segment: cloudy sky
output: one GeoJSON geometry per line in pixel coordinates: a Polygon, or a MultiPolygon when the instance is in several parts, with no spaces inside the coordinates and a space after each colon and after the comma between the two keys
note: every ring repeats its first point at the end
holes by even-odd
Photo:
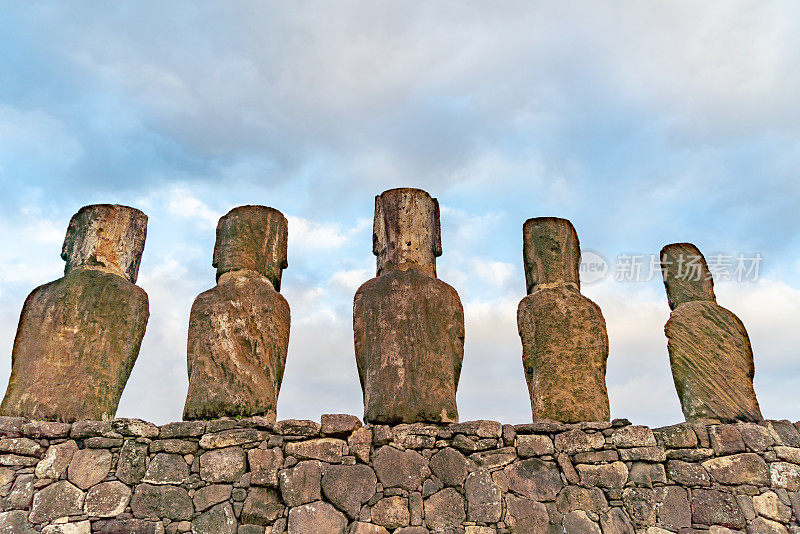
{"type": "Polygon", "coordinates": [[[150,219],[138,284],[149,293],[151,314],[142,349],[117,413],[162,423],[180,418],[186,391],[186,332],[192,299],[215,282],[211,261],[216,220],[237,204],[267,204],[289,217],[289,264],[281,289],[292,307],[292,332],[278,418],[318,418],[321,413],[363,413],[352,340],[352,296],[359,285],[375,274],[370,237],[374,194],[404,185],[426,189],[441,202],[443,247],[438,276],[458,290],[466,310],[466,348],[458,399],[461,418],[525,422],[531,418],[515,318],[517,303],[525,295],[521,225],[530,216],[561,216],[575,223],[583,247],[608,261],[609,276],[583,288],[604,310],[611,344],[607,378],[613,416],[656,426],[683,420],[671,378],[663,328],[669,312],[661,281],[648,275],[650,256],[669,242],[691,241],[708,255],[760,257],[758,279],[717,281],[718,302],[738,314],[749,330],[756,358],[756,390],[766,417],[800,419],[800,209],[800,4],[794,1],[628,2],[368,2],[158,2],[15,3],[0,8],[0,360],[0,382],[7,382],[14,333],[24,298],[35,287],[63,274],[60,247],[70,216],[86,203],[121,203],[143,209],[150,219]],[[644,260],[640,281],[621,281],[618,270],[630,256],[644,260]]]}

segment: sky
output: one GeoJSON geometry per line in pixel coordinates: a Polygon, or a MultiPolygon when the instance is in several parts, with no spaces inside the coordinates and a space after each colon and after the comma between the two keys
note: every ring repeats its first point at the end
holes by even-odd
{"type": "Polygon", "coordinates": [[[64,274],[60,247],[71,215],[88,203],[117,203],[138,207],[150,217],[138,284],[150,295],[150,317],[139,357],[116,414],[162,423],[180,419],[187,389],[186,344],[189,311],[195,297],[215,284],[211,263],[217,219],[236,205],[261,204],[281,210],[289,220],[288,264],[281,288],[293,311],[289,349],[277,418],[318,419],[321,413],[363,413],[353,348],[352,299],[357,288],[376,273],[370,238],[375,195],[394,187],[422,187],[440,201],[443,251],[437,265],[439,278],[457,289],[466,311],[466,345],[458,399],[461,420],[489,419],[518,424],[532,419],[516,324],[517,303],[526,295],[522,258],[522,223],[531,216],[559,216],[573,221],[586,257],[609,268],[604,279],[585,269],[582,292],[602,307],[610,341],[607,377],[612,416],[655,427],[683,421],[671,375],[663,326],[670,314],[659,273],[650,273],[650,258],[668,243],[690,241],[709,257],[751,260],[744,278],[722,269],[715,286],[718,302],[740,316],[748,330],[755,355],[755,389],[766,418],[800,420],[800,209],[800,3],[793,0],[760,2],[742,0],[565,2],[153,2],[9,3],[0,8],[0,341],[0,383],[6,384],[20,309],[29,291],[64,274]],[[628,269],[642,263],[640,278],[628,269]]]}

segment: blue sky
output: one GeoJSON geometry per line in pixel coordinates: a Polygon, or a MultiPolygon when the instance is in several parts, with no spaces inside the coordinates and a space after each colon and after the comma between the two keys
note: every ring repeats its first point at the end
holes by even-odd
{"type": "MultiPolygon", "coordinates": [[[[142,350],[117,413],[162,422],[179,419],[187,386],[185,356],[189,307],[196,295],[214,284],[211,260],[216,220],[236,204],[265,204],[283,211],[290,220],[289,263],[281,289],[292,307],[292,330],[286,374],[279,402],[279,418],[317,418],[322,413],[363,411],[352,345],[352,295],[374,272],[370,233],[374,195],[390,187],[411,186],[428,190],[442,205],[443,254],[438,275],[457,289],[465,306],[468,336],[458,401],[462,419],[530,420],[515,318],[517,303],[525,294],[520,227],[529,216],[562,216],[574,222],[584,248],[599,253],[613,265],[620,254],[652,254],[671,241],[692,241],[706,253],[763,255],[758,282],[718,281],[717,300],[740,316],[750,332],[756,359],[756,390],[766,417],[797,419],[800,412],[800,328],[800,210],[800,3],[785,1],[634,2],[482,3],[299,2],[169,3],[113,2],[6,4],[0,11],[0,340],[0,382],[7,379],[14,333],[24,298],[34,287],[61,275],[60,245],[70,216],[82,205],[101,202],[123,203],[143,209],[150,218],[139,283],[150,295],[151,315],[142,350]]],[[[663,327],[669,312],[661,280],[621,283],[611,278],[583,288],[604,309],[611,345],[608,376],[612,415],[655,426],[683,420],[671,379],[663,327]]]]}

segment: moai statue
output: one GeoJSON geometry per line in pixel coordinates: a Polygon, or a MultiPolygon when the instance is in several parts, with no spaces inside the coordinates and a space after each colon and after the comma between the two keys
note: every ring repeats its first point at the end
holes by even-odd
{"type": "Polygon", "coordinates": [[[68,422],[84,419],[100,420],[114,417],[122,393],[137,358],[149,315],[148,298],[144,290],[135,285],[146,236],[147,216],[140,211],[126,206],[101,204],[82,207],[71,219],[61,253],[66,263],[64,277],[35,289],[26,299],[21,315],[12,353],[12,370],[7,391],[0,407],[2,415],[68,422]]]}
{"type": "Polygon", "coordinates": [[[579,267],[580,251],[577,234],[572,224],[566,219],[546,217],[528,219],[523,226],[523,253],[528,295],[519,303],[517,315],[518,328],[523,347],[523,364],[530,395],[534,421],[549,420],[569,423],[585,421],[607,421],[610,417],[609,403],[605,378],[609,347],[605,322],[599,306],[580,293],[579,267]]]}
{"type": "Polygon", "coordinates": [[[717,304],[713,288],[713,281],[704,257],[694,245],[687,243],[678,243],[665,246],[661,251],[661,268],[671,313],[665,328],[673,377],[682,408],[687,421],[715,422],[758,421],[763,419],[753,386],[754,364],[750,340],[743,324],[735,314],[717,304]]]}
{"type": "Polygon", "coordinates": [[[442,253],[438,202],[425,191],[410,188],[390,189],[376,197],[373,233],[373,252],[377,257],[377,276],[363,284],[357,291],[354,301],[354,332],[356,359],[364,397],[365,421],[373,423],[454,422],[458,420],[456,394],[463,359],[464,331],[463,309],[457,293],[452,287],[436,278],[435,260],[442,253]]]}
{"type": "Polygon", "coordinates": [[[217,270],[215,287],[200,294],[192,306],[189,323],[187,356],[189,385],[183,416],[185,420],[218,418],[225,416],[264,416],[275,421],[277,400],[285,368],[290,330],[290,308],[285,298],[279,293],[283,268],[287,268],[287,220],[278,210],[264,206],[241,206],[233,209],[218,221],[213,265],[217,270]]]}

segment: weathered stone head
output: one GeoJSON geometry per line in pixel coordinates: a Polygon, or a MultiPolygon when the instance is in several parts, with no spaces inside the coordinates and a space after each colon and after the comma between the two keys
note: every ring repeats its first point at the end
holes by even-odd
{"type": "Polygon", "coordinates": [[[61,257],[66,261],[65,274],[81,268],[100,270],[114,273],[127,278],[132,284],[136,282],[141,258],[146,238],[147,216],[137,209],[125,206],[105,204],[83,206],[72,218],[69,224],[62,250],[61,257]]]}
{"type": "Polygon", "coordinates": [[[373,252],[377,257],[377,276],[385,271],[414,269],[436,277],[436,258],[442,254],[439,209],[438,201],[423,190],[411,188],[398,188],[386,191],[375,198],[375,212],[373,230],[373,252]]]}
{"type": "Polygon", "coordinates": [[[689,243],[675,243],[663,247],[660,254],[662,274],[668,298],[670,309],[674,310],[680,304],[693,301],[709,301],[716,302],[713,286],[713,281],[705,259],[697,247],[689,243]]]}
{"type": "Polygon", "coordinates": [[[549,217],[539,217],[526,220],[523,226],[523,253],[528,295],[538,286],[546,284],[570,283],[580,288],[579,270],[580,258],[580,247],[577,234],[571,222],[563,218],[549,217]]]}
{"type": "Polygon", "coordinates": [[[217,269],[217,281],[225,273],[238,270],[251,270],[259,273],[269,279],[275,289],[279,291],[283,269],[288,268],[287,251],[288,221],[280,211],[265,206],[249,205],[234,208],[219,220],[216,232],[216,240],[212,265],[217,269]]]}

